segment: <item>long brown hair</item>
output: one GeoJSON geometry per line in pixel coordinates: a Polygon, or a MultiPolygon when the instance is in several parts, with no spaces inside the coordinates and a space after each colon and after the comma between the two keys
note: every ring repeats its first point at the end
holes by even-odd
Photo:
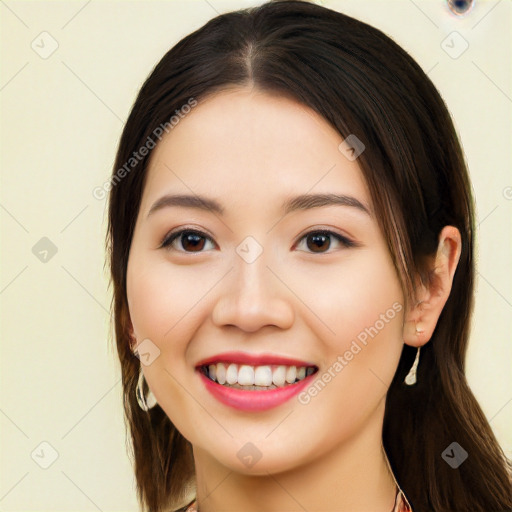
{"type": "Polygon", "coordinates": [[[288,96],[318,112],[344,137],[354,133],[367,147],[357,159],[368,185],[381,230],[385,236],[407,300],[413,300],[415,276],[428,279],[425,257],[436,252],[439,231],[448,224],[458,228],[462,238],[462,251],[450,295],[431,340],[423,347],[417,385],[409,387],[402,383],[415,357],[415,348],[405,345],[393,380],[387,394],[382,440],[395,474],[415,512],[494,512],[512,509],[510,474],[511,466],[466,381],[465,362],[473,300],[474,270],[473,254],[474,232],[473,201],[464,157],[450,115],[438,91],[416,62],[383,32],[339,12],[302,1],[278,0],[256,7],[219,15],[180,41],[166,53],[143,84],[122,133],[110,185],[107,246],[113,289],[112,305],[117,349],[121,365],[125,414],[131,436],[138,496],[142,507],[157,512],[184,502],[186,486],[194,482],[194,465],[191,447],[158,405],[146,413],[136,404],[135,391],[140,363],[130,350],[126,288],[127,261],[151,152],[133,162],[132,155],[192,97],[197,101],[225,88],[251,84],[260,90],[288,96]],[[468,458],[455,470],[441,456],[454,441],[468,453],[468,458]]]}

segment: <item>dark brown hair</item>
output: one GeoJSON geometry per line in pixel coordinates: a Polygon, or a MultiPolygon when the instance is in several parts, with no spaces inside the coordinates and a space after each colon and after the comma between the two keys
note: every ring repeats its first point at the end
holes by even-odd
{"type": "Polygon", "coordinates": [[[151,151],[120,177],[119,170],[161,125],[193,97],[199,102],[213,93],[234,86],[254,85],[258,90],[288,96],[318,112],[344,137],[354,133],[367,147],[357,159],[367,182],[375,209],[407,299],[413,300],[415,275],[427,280],[426,256],[436,253],[439,231],[448,224],[458,228],[462,238],[462,251],[450,295],[431,340],[423,347],[417,385],[408,388],[403,382],[417,350],[404,344],[399,364],[387,395],[382,440],[397,479],[415,512],[496,512],[512,509],[510,470],[512,466],[499,445],[465,378],[465,361],[473,299],[474,270],[473,253],[473,203],[465,161],[450,115],[438,91],[416,62],[408,54],[381,31],[341,13],[307,2],[286,0],[219,15],[177,43],[163,57],[142,86],[122,133],[113,172],[109,203],[107,244],[113,289],[112,303],[117,349],[121,365],[126,419],[131,436],[138,495],[141,506],[157,512],[183,500],[184,486],[195,478],[191,444],[180,434],[159,405],[144,413],[136,402],[135,391],[140,363],[130,350],[126,288],[127,261],[151,151]],[[455,441],[469,454],[467,459],[455,470],[442,459],[442,452],[455,441]]]}

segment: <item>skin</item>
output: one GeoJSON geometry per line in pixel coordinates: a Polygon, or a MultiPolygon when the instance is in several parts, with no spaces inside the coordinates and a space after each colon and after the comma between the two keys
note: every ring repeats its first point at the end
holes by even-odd
{"type": "Polygon", "coordinates": [[[440,235],[438,253],[432,259],[432,280],[429,287],[417,286],[418,303],[405,312],[403,293],[385,241],[373,213],[371,199],[357,160],[351,161],[337,148],[343,139],[320,115],[292,100],[245,87],[222,91],[200,103],[166,135],[153,151],[132,242],[127,269],[127,293],[134,346],[148,337],[161,353],[143,372],[158,403],[183,435],[192,443],[196,469],[198,501],[201,512],[261,511],[261,495],[267,511],[311,511],[390,512],[394,501],[395,483],[380,447],[386,392],[395,373],[404,342],[417,347],[428,342],[449,292],[460,252],[460,235],[454,227],[446,227],[440,235]],[[326,386],[305,405],[295,398],[268,411],[240,412],[217,401],[206,390],[194,367],[200,360],[225,351],[242,351],[254,354],[269,353],[313,362],[322,376],[348,350],[360,334],[394,306],[396,314],[378,331],[326,386]],[[346,194],[368,206],[369,214],[350,206],[323,206],[282,215],[281,205],[285,199],[304,193],[346,194]],[[147,215],[156,200],[168,193],[197,194],[216,199],[225,209],[224,215],[175,205],[147,215]],[[178,237],[171,248],[160,248],[163,239],[175,228],[202,230],[207,237],[199,251],[178,237]],[[358,244],[348,248],[332,237],[317,252],[306,234],[322,228],[344,236],[358,244]],[[253,263],[247,263],[235,250],[247,236],[253,236],[264,251],[253,263]],[[236,453],[250,441],[262,455],[252,467],[245,466],[236,453]]]}

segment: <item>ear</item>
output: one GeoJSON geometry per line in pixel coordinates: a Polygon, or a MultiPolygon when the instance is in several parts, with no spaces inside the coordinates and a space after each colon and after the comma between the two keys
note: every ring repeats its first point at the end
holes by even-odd
{"type": "Polygon", "coordinates": [[[459,261],[461,250],[461,238],[459,230],[452,226],[445,226],[439,236],[439,242],[437,252],[430,262],[428,282],[419,284],[416,290],[416,302],[410,306],[405,318],[403,334],[404,343],[416,347],[422,346],[430,340],[442,311],[451,291],[454,274],[459,261]]]}
{"type": "Polygon", "coordinates": [[[133,325],[130,316],[129,311],[127,306],[122,308],[121,317],[125,332],[129,335],[129,349],[133,352],[137,343],[136,337],[134,331],[133,325]]]}

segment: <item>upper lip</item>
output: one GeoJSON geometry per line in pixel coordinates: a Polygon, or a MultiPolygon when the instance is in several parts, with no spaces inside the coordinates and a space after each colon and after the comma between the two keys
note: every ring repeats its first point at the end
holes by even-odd
{"type": "Polygon", "coordinates": [[[315,366],[313,363],[289,357],[265,353],[261,354],[253,354],[241,352],[224,352],[204,359],[197,363],[196,367],[206,366],[210,364],[215,364],[221,362],[243,364],[252,366],[273,365],[281,365],[302,367],[315,366]]]}

